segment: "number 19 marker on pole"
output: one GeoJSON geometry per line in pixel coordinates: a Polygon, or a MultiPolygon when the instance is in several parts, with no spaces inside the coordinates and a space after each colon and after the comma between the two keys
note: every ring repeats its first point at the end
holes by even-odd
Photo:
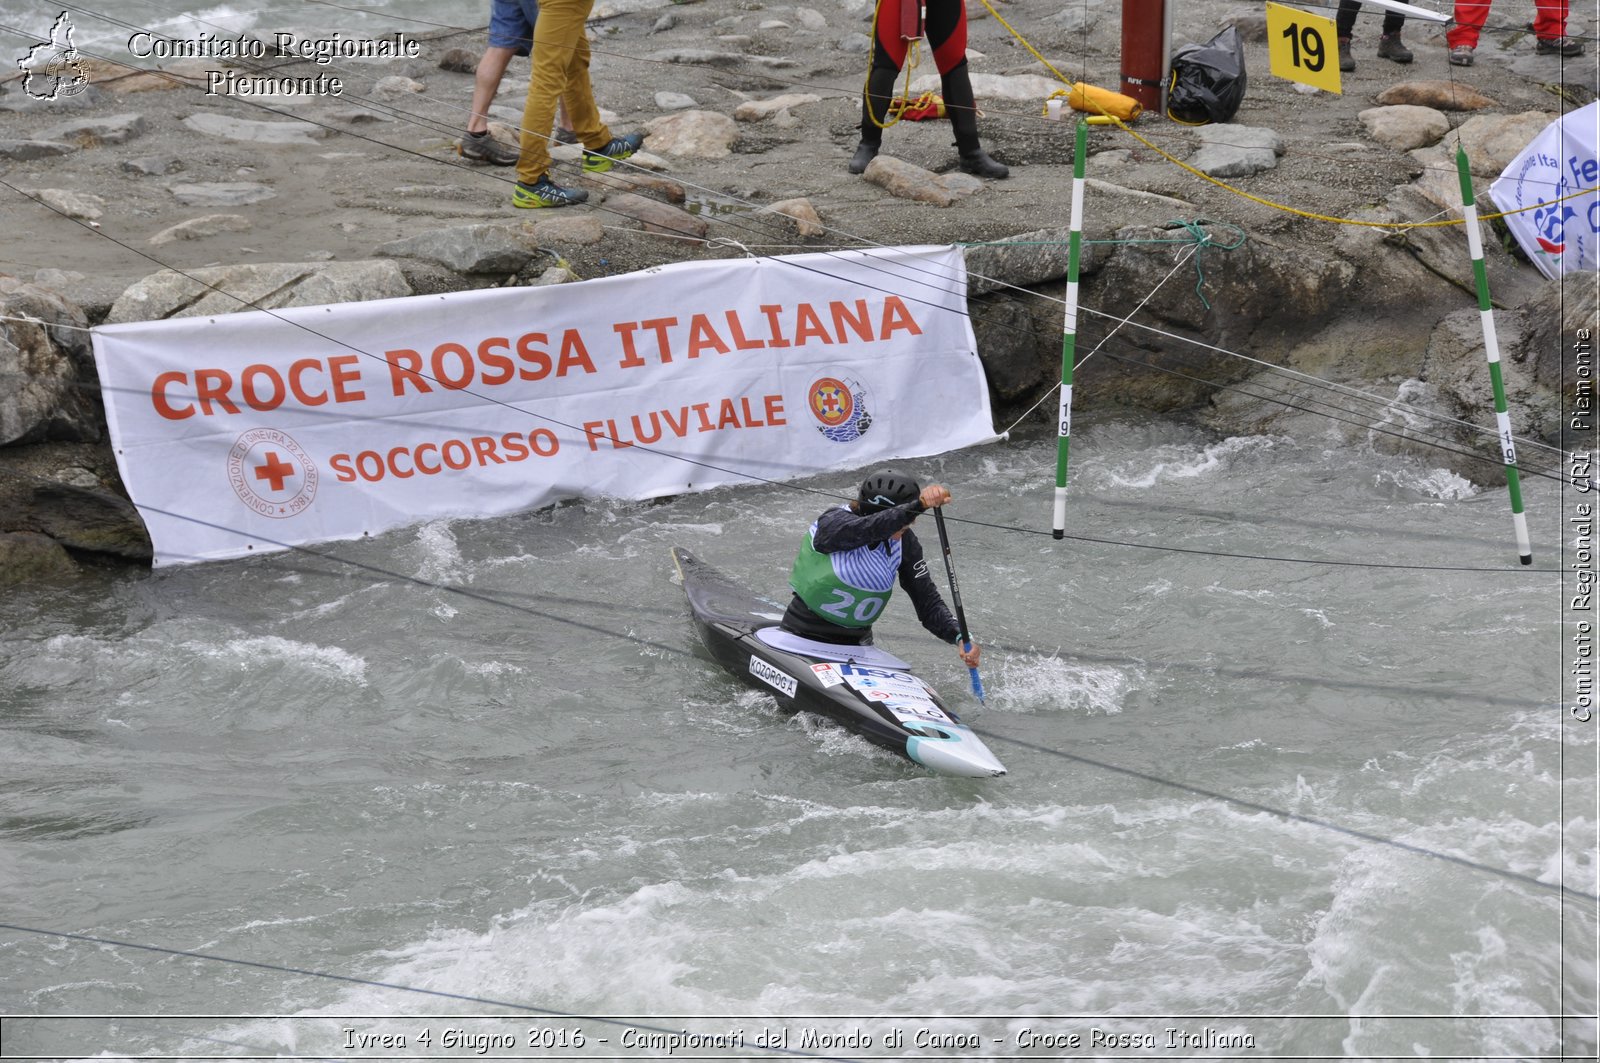
{"type": "Polygon", "coordinates": [[[1463,204],[1464,225],[1467,234],[1480,312],[1480,318],[1491,379],[1497,426],[1504,461],[1519,556],[1523,566],[1532,563],[1531,544],[1522,500],[1514,441],[1502,377],[1496,328],[1489,292],[1483,249],[1468,160],[1464,150],[1458,147],[1456,159],[1463,204]]]}
{"type": "Polygon", "coordinates": [[[1071,404],[1077,322],[1083,198],[1084,194],[1087,121],[1081,117],[1075,126],[1074,163],[1069,226],[1067,283],[1064,305],[1062,361],[1058,429],[1058,453],[1053,520],[1053,538],[1059,540],[1064,537],[1066,518],[1066,494],[1070,440],[1071,404]]]}

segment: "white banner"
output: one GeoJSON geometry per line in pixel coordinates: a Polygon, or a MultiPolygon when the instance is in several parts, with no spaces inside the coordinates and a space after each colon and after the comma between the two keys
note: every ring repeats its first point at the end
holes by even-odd
{"type": "Polygon", "coordinates": [[[97,327],[92,338],[113,444],[127,489],[151,532],[157,566],[239,556],[319,541],[356,538],[432,518],[504,515],[577,495],[639,499],[943,452],[994,438],[987,388],[966,310],[966,271],[958,248],[917,247],[674,265],[571,285],[490,290],[97,327]]]}
{"type": "Polygon", "coordinates": [[[1549,124],[1512,162],[1488,190],[1495,205],[1506,214],[1505,222],[1525,252],[1546,277],[1553,279],[1566,272],[1600,270],[1600,194],[1594,191],[1600,184],[1600,100],[1572,112],[1549,124]]]}

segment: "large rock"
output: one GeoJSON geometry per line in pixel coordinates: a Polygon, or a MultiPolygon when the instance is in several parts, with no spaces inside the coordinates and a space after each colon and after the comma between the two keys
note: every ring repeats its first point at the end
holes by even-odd
{"type": "Polygon", "coordinates": [[[7,586],[72,575],[77,571],[77,567],[63,547],[48,536],[32,532],[2,532],[0,536],[0,586],[7,586]]]}
{"type": "Polygon", "coordinates": [[[412,290],[399,266],[390,258],[330,263],[278,263],[239,265],[192,270],[186,275],[167,270],[147,276],[125,290],[112,307],[106,323],[224,314],[244,310],[354,302],[411,295],[412,290]]]}
{"type": "Polygon", "coordinates": [[[827,231],[813,204],[807,198],[801,197],[772,203],[767,209],[771,212],[786,217],[794,227],[798,235],[803,238],[822,236],[827,231]]]}
{"type": "Polygon", "coordinates": [[[96,441],[104,436],[104,421],[97,399],[97,381],[85,314],[59,294],[15,278],[0,276],[0,379],[7,383],[0,387],[0,445],[51,440],[96,441]],[[25,317],[40,322],[12,320],[25,317]]]}
{"type": "Polygon", "coordinates": [[[197,183],[182,183],[171,185],[169,190],[180,203],[187,206],[208,207],[226,207],[247,205],[274,198],[277,193],[263,184],[252,182],[201,182],[197,183]]]}
{"type": "Polygon", "coordinates": [[[185,168],[183,160],[174,155],[160,155],[129,158],[122,159],[119,163],[119,167],[122,171],[145,176],[162,176],[181,171],[185,168]]]}
{"type": "Polygon", "coordinates": [[[1497,102],[1467,85],[1451,81],[1409,81],[1392,86],[1375,97],[1379,105],[1414,105],[1449,111],[1474,111],[1497,106],[1497,102]]]}
{"type": "Polygon", "coordinates": [[[956,194],[938,182],[937,175],[912,163],[879,153],[867,166],[862,175],[865,180],[884,189],[896,197],[947,208],[958,199],[956,194]]]}
{"type": "MultiPolygon", "coordinates": [[[[1577,397],[1580,381],[1573,352],[1576,332],[1581,328],[1594,329],[1595,322],[1600,319],[1600,289],[1593,281],[1592,275],[1572,274],[1553,280],[1546,280],[1521,308],[1528,361],[1537,386],[1563,395],[1567,410],[1578,413],[1577,397]]],[[[1584,441],[1583,436],[1574,432],[1570,417],[1562,430],[1573,435],[1567,447],[1593,449],[1594,442],[1592,434],[1584,441]]],[[[1581,379],[1588,398],[1589,423],[1594,424],[1595,394],[1593,375],[1581,379]]]]}
{"type": "Polygon", "coordinates": [[[315,146],[318,141],[330,135],[330,131],[324,127],[303,121],[263,121],[235,118],[215,112],[197,112],[181,120],[184,126],[196,132],[232,141],[262,144],[315,146]]]}
{"type": "Polygon", "coordinates": [[[681,48],[664,50],[649,54],[646,58],[649,62],[730,67],[739,66],[744,57],[739,52],[725,52],[706,49],[685,49],[681,48]]]}
{"type": "Polygon", "coordinates": [[[94,222],[104,215],[105,200],[96,195],[63,189],[38,189],[32,193],[40,202],[70,218],[94,222]]]}
{"type": "MultiPolygon", "coordinates": [[[[1319,332],[1348,309],[1357,271],[1342,259],[1324,258],[1300,245],[1279,245],[1257,234],[1230,251],[1223,248],[1239,239],[1236,231],[1218,225],[1203,230],[1215,244],[1184,260],[1184,229],[1135,226],[1114,233],[1117,243],[1101,269],[1085,283],[1080,305],[1095,310],[1080,323],[1080,329],[1106,330],[1109,318],[1132,317],[1119,333],[1125,341],[1108,350],[1155,364],[1148,368],[1113,358],[1098,368],[1102,393],[1153,410],[1181,409],[1203,400],[1213,389],[1213,383],[1188,382],[1160,370],[1174,362],[1197,381],[1232,382],[1250,372],[1249,365],[1225,351],[1282,351],[1319,332]]],[[[1041,355],[1059,359],[1059,343],[1041,355]]]]}
{"type": "Polygon", "coordinates": [[[63,155],[77,150],[78,146],[74,144],[44,140],[36,140],[0,139],[0,158],[16,161],[26,161],[63,155]]]}
{"type": "Polygon", "coordinates": [[[753,122],[764,121],[780,115],[787,115],[794,107],[821,102],[821,97],[814,94],[804,93],[788,93],[766,100],[749,100],[742,103],[735,109],[734,115],[735,121],[753,122]]]}
{"type": "Polygon", "coordinates": [[[1366,109],[1357,116],[1372,138],[1382,145],[1398,151],[1406,151],[1437,143],[1449,131],[1450,123],[1443,113],[1433,108],[1410,105],[1396,105],[1366,109]]]}
{"type": "Polygon", "coordinates": [[[1247,176],[1274,168],[1278,157],[1287,149],[1280,135],[1271,129],[1230,124],[1209,124],[1196,129],[1202,146],[1188,161],[1189,165],[1212,177],[1223,178],[1247,176]]]}
{"type": "Polygon", "coordinates": [[[648,145],[652,153],[709,159],[726,157],[731,154],[732,145],[738,139],[738,131],[734,120],[720,113],[698,110],[688,110],[656,118],[644,124],[648,135],[648,145]]]}
{"type": "MultiPolygon", "coordinates": [[[[989,384],[1000,404],[1015,403],[1032,398],[1048,381],[1047,360],[1036,356],[1040,342],[1030,308],[1019,298],[1004,294],[970,301],[969,313],[978,349],[989,384]]],[[[1050,335],[1059,349],[1059,327],[1050,335]]]]}
{"type": "Polygon", "coordinates": [[[178,241],[199,239],[227,232],[248,231],[252,223],[245,217],[235,214],[213,214],[199,217],[174,225],[157,233],[148,240],[152,246],[159,246],[178,241]]]}
{"type": "Polygon", "coordinates": [[[1452,167],[1458,146],[1465,150],[1471,172],[1476,176],[1492,179],[1500,176],[1513,160],[1556,116],[1541,111],[1529,111],[1518,114],[1474,115],[1444,137],[1439,146],[1449,155],[1452,167]]]}
{"type": "Polygon", "coordinates": [[[577,214],[559,215],[534,222],[534,236],[539,245],[571,245],[590,246],[600,243],[604,236],[604,227],[601,219],[593,214],[577,214]]]}
{"type": "Polygon", "coordinates": [[[518,272],[540,253],[539,245],[530,231],[519,224],[476,224],[429,231],[381,245],[374,253],[379,256],[394,258],[418,258],[436,262],[458,273],[470,274],[485,273],[508,274],[518,272]]]}
{"type": "Polygon", "coordinates": [[[47,482],[34,486],[27,517],[37,530],[71,549],[111,555],[134,561],[150,561],[152,554],[148,533],[136,509],[128,499],[110,490],[98,487],[83,487],[57,482],[47,482]]]}
{"type": "MultiPolygon", "coordinates": [[[[650,195],[674,204],[681,204],[687,201],[687,191],[681,183],[653,174],[636,172],[627,169],[583,175],[582,184],[609,192],[636,192],[650,195]]],[[[629,162],[633,162],[639,155],[635,155],[629,162]]]]}
{"type": "MultiPolygon", "coordinates": [[[[993,74],[973,73],[970,78],[975,98],[980,101],[989,100],[1025,101],[1037,108],[1040,100],[1048,98],[1052,92],[1064,87],[1059,81],[1045,76],[1030,74],[1009,76],[993,74]]],[[[939,75],[933,72],[914,79],[911,90],[914,95],[929,91],[940,91],[941,83],[939,75]]]]}
{"type": "MultiPolygon", "coordinates": [[[[1493,422],[1490,413],[1495,407],[1492,382],[1486,359],[1480,312],[1469,305],[1440,319],[1428,342],[1422,377],[1456,402],[1458,415],[1491,429],[1493,422]]],[[[1500,370],[1509,413],[1515,435],[1560,438],[1562,426],[1560,391],[1536,385],[1527,334],[1528,319],[1516,313],[1496,314],[1496,333],[1501,346],[1500,370]]],[[[1459,441],[1482,453],[1499,454],[1492,432],[1487,437],[1469,432],[1460,434],[1459,441]]],[[[1499,469],[1491,462],[1471,476],[1481,482],[1498,479],[1499,469]]]]}
{"type": "Polygon", "coordinates": [[[92,147],[110,144],[121,144],[147,131],[148,123],[142,114],[129,113],[99,118],[83,118],[71,120],[48,128],[40,132],[39,137],[45,140],[70,142],[82,147],[92,147]]]}
{"type": "MultiPolygon", "coordinates": [[[[1472,299],[1478,292],[1465,232],[1457,225],[1402,227],[1386,237],[1386,242],[1416,258],[1429,271],[1461,289],[1462,298],[1472,299]]],[[[1522,306],[1544,286],[1544,279],[1537,269],[1513,258],[1480,220],[1485,268],[1490,280],[1490,297],[1497,306],[1522,306]]],[[[1422,182],[1411,186],[1400,186],[1384,200],[1384,208],[1400,224],[1440,221],[1438,208],[1445,207],[1450,218],[1461,219],[1461,184],[1453,184],[1450,197],[1431,198],[1422,182]]],[[[1444,172],[1454,178],[1454,167],[1444,172]]]]}
{"type": "MultiPolygon", "coordinates": [[[[1058,280],[1066,276],[1068,268],[1068,231],[1064,228],[1028,232],[1004,239],[965,247],[963,251],[969,274],[969,294],[974,296],[1014,287],[1026,287],[1058,280]]],[[[1080,258],[1080,276],[1085,271],[1080,258]]]]}
{"type": "Polygon", "coordinates": [[[675,206],[631,193],[625,193],[608,198],[606,205],[607,210],[617,212],[640,222],[645,231],[671,235],[703,239],[708,231],[707,222],[675,206]]]}

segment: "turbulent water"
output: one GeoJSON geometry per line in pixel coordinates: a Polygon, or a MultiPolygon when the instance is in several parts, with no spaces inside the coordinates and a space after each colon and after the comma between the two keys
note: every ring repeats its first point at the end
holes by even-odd
{"type": "MultiPolygon", "coordinates": [[[[852,476],[717,491],[651,504],[581,503],[496,521],[439,523],[318,551],[8,593],[0,617],[0,1010],[4,1037],[9,1055],[288,1055],[346,1059],[434,1055],[664,1057],[664,1030],[740,1035],[749,1056],[762,1030],[788,1033],[787,1051],[821,1055],[1530,1056],[1591,1053],[1594,1009],[1594,730],[1563,725],[1561,607],[1555,576],[1516,566],[1505,495],[1406,459],[1315,441],[1214,438],[1178,424],[1139,421],[1079,430],[1068,541],[1048,535],[1054,444],[1003,443],[909,465],[951,486],[955,557],[991,696],[984,710],[964,695],[964,668],[895,601],[878,639],[915,663],[984,736],[1011,773],[986,782],[939,777],[743,687],[701,656],[667,550],[680,543],[753,586],[780,593],[801,529],[852,476]],[[1493,571],[1343,567],[1217,556],[1219,552],[1493,571]],[[261,1017],[74,1020],[72,1015],[261,1017]],[[204,955],[111,947],[61,933],[204,955]]],[[[1558,483],[1526,485],[1539,568],[1555,568],[1558,483]]]]}

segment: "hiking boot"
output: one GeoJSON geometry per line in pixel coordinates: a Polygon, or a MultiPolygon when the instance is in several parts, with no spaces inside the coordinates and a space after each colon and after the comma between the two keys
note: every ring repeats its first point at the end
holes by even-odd
{"type": "Polygon", "coordinates": [[[518,162],[521,150],[503,144],[495,139],[486,131],[481,133],[467,133],[461,138],[458,148],[461,157],[473,161],[484,162],[500,166],[514,165],[518,162]]]}
{"type": "Polygon", "coordinates": [[[545,173],[533,184],[518,181],[513,192],[513,206],[521,208],[561,207],[580,204],[587,200],[588,192],[584,190],[564,188],[553,183],[545,173]]]}
{"type": "Polygon", "coordinates": [[[1009,177],[1009,168],[991,157],[982,149],[960,154],[959,167],[963,172],[985,178],[1003,179],[1009,177]]]}
{"type": "Polygon", "coordinates": [[[574,144],[578,143],[578,138],[576,133],[572,129],[564,128],[556,128],[553,134],[552,139],[555,144],[566,145],[574,144]]]}
{"type": "Polygon", "coordinates": [[[852,174],[862,174],[872,160],[876,157],[882,145],[868,142],[863,140],[859,144],[848,165],[848,171],[852,174]]]}
{"type": "Polygon", "coordinates": [[[1448,61],[1450,65],[1466,67],[1474,65],[1475,53],[1473,47],[1465,45],[1452,47],[1449,52],[1448,61]]]}
{"type": "Polygon", "coordinates": [[[1547,40],[1541,39],[1536,42],[1535,54],[1540,55],[1559,55],[1563,57],[1574,57],[1583,55],[1585,50],[1583,42],[1576,38],[1567,36],[1547,40]]]}
{"type": "Polygon", "coordinates": [[[1351,39],[1347,37],[1340,37],[1337,41],[1338,65],[1340,70],[1346,72],[1354,71],[1356,65],[1351,50],[1351,39]]]}
{"type": "Polygon", "coordinates": [[[586,148],[583,153],[582,170],[587,173],[596,173],[609,171],[615,162],[629,157],[636,153],[642,145],[644,138],[642,134],[635,133],[620,137],[615,137],[601,149],[593,151],[586,148]]]}
{"type": "Polygon", "coordinates": [[[1385,58],[1400,64],[1408,64],[1413,61],[1414,55],[1402,42],[1399,31],[1392,34],[1381,34],[1377,54],[1381,58],[1385,58]]]}

